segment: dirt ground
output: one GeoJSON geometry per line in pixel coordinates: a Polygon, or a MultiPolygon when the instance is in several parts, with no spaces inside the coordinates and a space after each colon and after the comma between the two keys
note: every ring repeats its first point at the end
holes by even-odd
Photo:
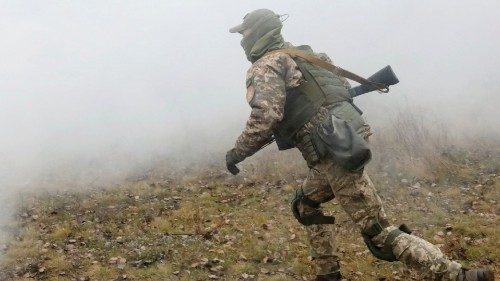
{"type": "MultiPolygon", "coordinates": [[[[155,170],[117,185],[78,189],[68,187],[34,193],[27,192],[21,196],[15,222],[2,226],[12,238],[0,247],[3,254],[0,267],[0,280],[309,280],[314,276],[304,230],[293,218],[289,206],[294,190],[300,186],[306,171],[296,154],[277,156],[273,155],[258,158],[244,165],[242,174],[234,178],[218,165],[173,171],[166,168],[155,170]],[[299,164],[292,166],[286,164],[292,160],[299,164]]],[[[411,226],[415,234],[435,243],[448,255],[469,267],[489,266],[500,273],[500,223],[499,219],[500,181],[498,174],[498,150],[492,149],[487,151],[461,153],[449,151],[440,155],[440,165],[447,165],[448,169],[434,173],[422,172],[422,160],[409,165],[402,158],[389,164],[383,161],[383,155],[375,159],[368,170],[384,201],[386,210],[395,224],[405,223],[411,226]]],[[[363,243],[358,230],[334,200],[325,206],[327,211],[336,216],[337,249],[342,260],[342,272],[347,280],[420,280],[418,276],[400,263],[386,263],[373,258],[363,243]]]]}

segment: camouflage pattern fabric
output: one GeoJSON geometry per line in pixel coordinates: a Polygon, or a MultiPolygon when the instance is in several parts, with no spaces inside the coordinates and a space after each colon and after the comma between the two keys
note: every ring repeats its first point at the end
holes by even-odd
{"type": "MultiPolygon", "coordinates": [[[[241,160],[253,154],[269,141],[272,136],[274,130],[283,117],[286,91],[298,86],[303,80],[303,76],[294,60],[286,54],[274,53],[258,59],[247,72],[247,99],[252,109],[251,113],[244,130],[238,138],[233,150],[237,157],[241,160]]],[[[367,229],[376,221],[389,225],[387,218],[380,199],[371,181],[366,173],[360,173],[348,172],[329,160],[323,160],[311,169],[308,177],[303,186],[305,195],[312,200],[323,202],[325,198],[330,198],[333,193],[345,211],[361,230],[367,229]]],[[[461,265],[446,258],[437,247],[422,239],[412,235],[402,234],[393,241],[392,248],[398,259],[431,280],[456,280],[461,265]]],[[[338,257],[335,253],[334,239],[330,225],[313,225],[306,228],[317,273],[322,275],[339,270],[338,257]]],[[[312,118],[296,136],[297,146],[300,150],[300,141],[303,136],[329,113],[329,108],[322,108],[316,117],[312,118]]],[[[395,227],[391,226],[382,231],[378,236],[374,237],[374,242],[381,246],[387,238],[388,234],[395,227]]],[[[321,207],[316,209],[308,206],[300,205],[298,210],[305,215],[317,212],[322,212],[321,207]]],[[[366,138],[369,134],[369,127],[365,126],[366,130],[360,133],[366,138]]]]}
{"type": "Polygon", "coordinates": [[[253,64],[247,73],[247,99],[252,109],[250,116],[246,124],[246,127],[237,140],[234,150],[239,159],[243,159],[253,154],[269,141],[278,122],[282,120],[284,112],[284,107],[286,96],[286,90],[297,87],[303,80],[303,76],[298,67],[291,57],[285,54],[275,53],[263,57],[253,64]]]}
{"type": "MultiPolygon", "coordinates": [[[[461,267],[459,263],[450,260],[445,257],[438,247],[418,237],[404,233],[395,239],[391,246],[392,246],[393,252],[399,260],[414,269],[420,271],[421,277],[425,280],[457,280],[461,267]]],[[[397,228],[392,226],[376,238],[376,240],[381,241],[385,239],[387,233],[397,228]]]]}
{"type": "MultiPolygon", "coordinates": [[[[388,223],[387,217],[383,208],[381,200],[376,191],[372,182],[365,172],[349,172],[329,160],[324,160],[311,169],[308,177],[303,186],[304,194],[309,198],[316,201],[322,201],[322,198],[331,198],[332,192],[342,207],[350,217],[358,226],[361,231],[371,226],[374,221],[388,223]]],[[[398,259],[409,267],[419,272],[424,280],[456,280],[461,268],[460,264],[446,258],[439,248],[417,236],[406,234],[401,234],[392,243],[392,250],[398,259]]],[[[326,225],[310,226],[306,227],[310,244],[313,252],[312,257],[316,260],[317,274],[324,274],[336,270],[329,261],[338,259],[336,255],[333,240],[333,235],[326,225]]],[[[389,233],[398,227],[389,226],[373,239],[377,246],[382,246],[387,238],[389,233]]],[[[319,211],[303,204],[298,210],[305,215],[319,211]]]]}
{"type": "MultiPolygon", "coordinates": [[[[305,226],[308,241],[310,245],[311,256],[316,268],[316,274],[320,275],[324,275],[335,272],[340,270],[339,263],[339,258],[336,253],[335,238],[333,234],[332,225],[324,224],[315,225],[305,226]]],[[[317,169],[310,169],[309,174],[303,185],[304,195],[308,198],[321,203],[326,198],[333,198],[332,194],[333,192],[327,179],[317,169]]],[[[299,212],[303,215],[312,215],[318,212],[323,214],[322,207],[314,208],[300,203],[299,208],[299,212]]]]}
{"type": "Polygon", "coordinates": [[[332,225],[324,224],[317,225],[306,226],[306,232],[310,247],[311,255],[316,272],[317,275],[324,275],[340,271],[340,266],[339,264],[340,260],[336,252],[335,240],[333,234],[332,225]]]}

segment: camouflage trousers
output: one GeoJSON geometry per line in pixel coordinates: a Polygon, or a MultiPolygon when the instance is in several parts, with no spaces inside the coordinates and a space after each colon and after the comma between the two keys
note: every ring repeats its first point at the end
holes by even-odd
{"type": "MultiPolygon", "coordinates": [[[[306,197],[317,202],[323,202],[327,198],[335,197],[348,215],[357,225],[362,232],[378,220],[383,225],[390,225],[384,210],[379,196],[366,172],[349,172],[329,160],[323,160],[312,168],[302,188],[306,197]]],[[[410,268],[418,271],[424,280],[456,280],[461,267],[459,263],[447,259],[438,247],[416,236],[404,233],[396,237],[391,244],[392,250],[397,259],[405,264],[410,268]]],[[[339,270],[339,258],[336,252],[332,225],[306,225],[306,230],[312,253],[312,257],[316,267],[317,274],[326,274],[339,270]]],[[[377,246],[382,247],[390,232],[397,227],[390,226],[383,229],[381,233],[371,239],[377,246]]],[[[317,209],[300,203],[299,210],[302,216],[321,211],[321,206],[317,209]]]]}

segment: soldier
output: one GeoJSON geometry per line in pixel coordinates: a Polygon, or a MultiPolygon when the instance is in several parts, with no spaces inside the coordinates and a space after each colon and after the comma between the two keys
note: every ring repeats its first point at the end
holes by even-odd
{"type": "Polygon", "coordinates": [[[376,190],[362,166],[357,169],[349,169],[319,152],[312,138],[314,129],[331,121],[331,116],[346,121],[362,138],[367,139],[370,134],[370,128],[352,102],[349,84],[346,79],[306,60],[289,55],[285,50],[298,49],[330,62],[329,58],[324,54],[316,54],[307,46],[295,47],[285,42],[281,34],[282,22],[279,15],[267,9],[260,9],[249,13],[243,18],[243,23],[230,29],[230,33],[239,33],[243,35],[241,43],[248,60],[253,64],[247,72],[246,83],[247,89],[246,98],[252,109],[246,127],[237,140],[234,148],[227,152],[226,163],[229,170],[235,175],[238,171],[235,165],[255,153],[274,138],[281,150],[297,146],[311,170],[302,187],[297,192],[292,204],[293,213],[297,220],[305,226],[317,275],[315,280],[341,280],[339,258],[335,252],[334,239],[331,227],[332,218],[324,215],[320,205],[335,198],[359,228],[368,248],[377,258],[389,261],[399,260],[411,268],[421,273],[422,278],[433,280],[484,281],[494,280],[493,273],[486,269],[464,269],[460,264],[445,257],[438,247],[412,234],[403,226],[399,228],[390,224],[376,190]]]}

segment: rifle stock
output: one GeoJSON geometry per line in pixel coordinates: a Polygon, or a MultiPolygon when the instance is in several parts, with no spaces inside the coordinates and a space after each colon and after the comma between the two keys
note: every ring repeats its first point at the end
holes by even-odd
{"type": "MultiPolygon", "coordinates": [[[[392,69],[390,65],[388,65],[371,76],[367,80],[377,83],[382,84],[388,86],[386,87],[399,83],[399,80],[392,69]]],[[[378,90],[377,87],[371,84],[363,84],[358,86],[357,86],[350,89],[351,96],[354,97],[373,91],[378,90]]]]}

